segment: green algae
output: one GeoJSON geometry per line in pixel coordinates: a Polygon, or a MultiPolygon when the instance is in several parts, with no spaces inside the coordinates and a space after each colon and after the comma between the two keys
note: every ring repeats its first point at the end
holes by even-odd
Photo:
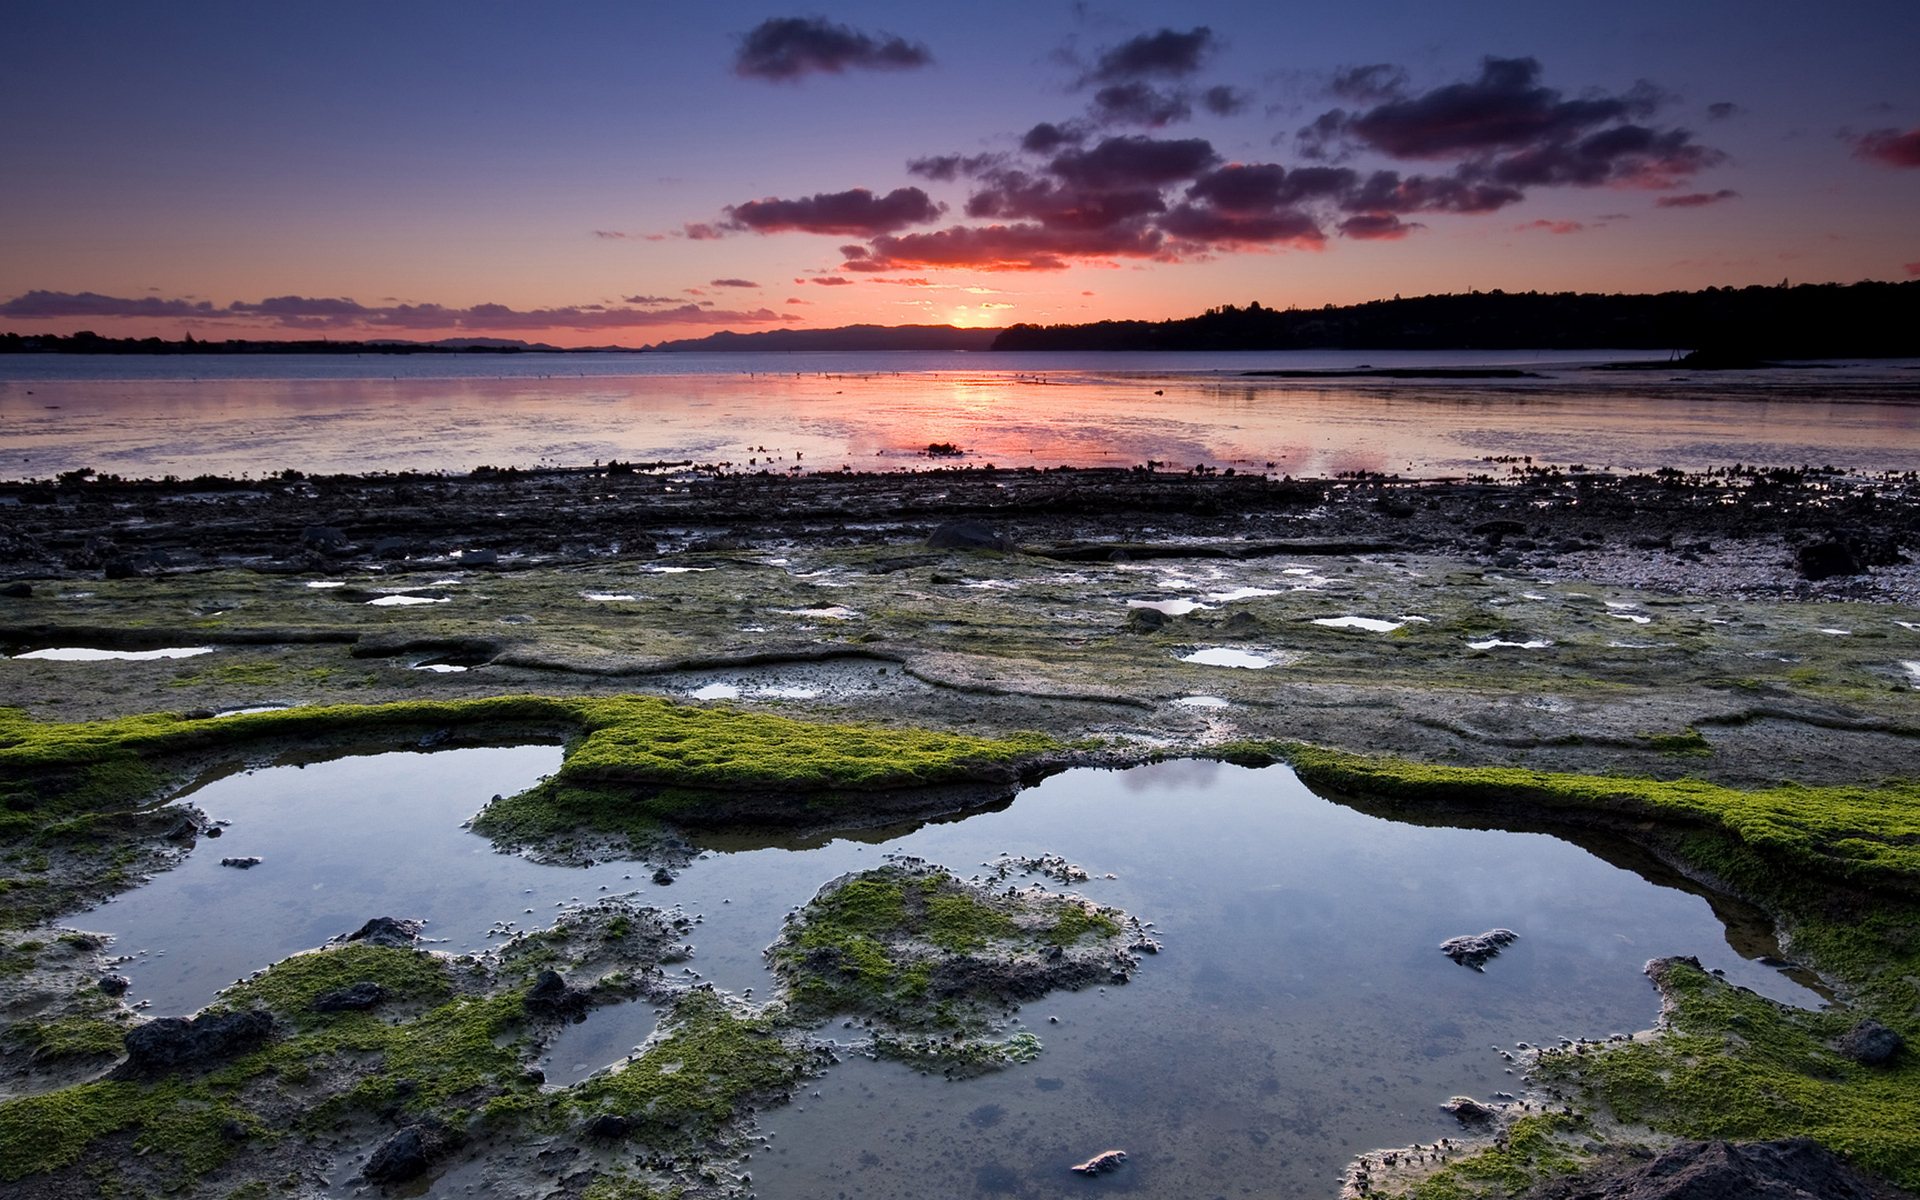
{"type": "Polygon", "coordinates": [[[679,998],[661,1023],[661,1031],[636,1059],[611,1072],[593,1076],[572,1088],[563,1104],[579,1112],[615,1112],[636,1122],[644,1138],[706,1138],[736,1116],[743,1104],[756,1097],[782,1095],[813,1069],[814,1056],[782,1039],[782,1026],[769,1015],[742,1015],[711,990],[697,989],[679,998]]]}
{"type": "Polygon", "coordinates": [[[1107,915],[1078,906],[1069,906],[1063,910],[1057,922],[1042,936],[1050,945],[1070,946],[1089,934],[1102,939],[1118,936],[1122,931],[1120,925],[1107,915]]]}
{"type": "MultiPolygon", "coordinates": [[[[1805,1135],[1907,1189],[1920,1185],[1920,1055],[1906,1050],[1889,1066],[1862,1066],[1836,1052],[1831,1043],[1860,1019],[1859,1011],[1814,1012],[1791,1008],[1729,985],[1685,960],[1667,960],[1657,968],[1668,1009],[1660,1037],[1587,1053],[1543,1051],[1534,1069],[1537,1079],[1577,1091],[1627,1123],[1648,1125],[1689,1137],[1755,1140],[1805,1135]]],[[[1907,1017],[1896,1027],[1911,1040],[1917,1032],[1911,1010],[1904,1014],[1880,1012],[1881,1019],[1907,1017]]]]}
{"type": "Polygon", "coordinates": [[[1470,1200],[1493,1191],[1497,1196],[1518,1194],[1544,1178],[1573,1173],[1586,1164],[1587,1153],[1573,1144],[1567,1135],[1580,1134],[1584,1143],[1591,1130],[1585,1118],[1557,1113],[1523,1116],[1507,1127],[1497,1145],[1448,1164],[1400,1193],[1408,1200],[1470,1200]]]}

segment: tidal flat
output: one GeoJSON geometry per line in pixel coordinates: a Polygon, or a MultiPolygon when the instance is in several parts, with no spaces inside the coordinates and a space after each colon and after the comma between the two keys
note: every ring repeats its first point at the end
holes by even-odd
{"type": "MultiPolygon", "coordinates": [[[[1920,1186],[1920,1066],[1900,1047],[1878,1061],[1845,1051],[1864,1022],[1920,1037],[1920,576],[1910,478],[1803,470],[1632,475],[1510,467],[1508,475],[1418,484],[1150,471],[933,471],[736,477],[687,470],[0,484],[0,1175],[23,1194],[807,1195],[881,1144],[856,1145],[816,1122],[926,1094],[924,1132],[954,1190],[1046,1196],[1067,1187],[1287,1186],[1292,1194],[1513,1195],[1690,1140],[1808,1138],[1882,1180],[1920,1186]],[[1216,764],[1289,772],[1337,810],[1466,836],[1546,836],[1638,883],[1686,897],[1724,948],[1675,915],[1634,929],[1626,966],[1567,959],[1611,1008],[1517,996],[1428,1002],[1422,1046],[1361,1050],[1303,1014],[1338,1011],[1326,989],[1212,975],[1249,910],[1289,927],[1339,906],[1328,885],[1274,879],[1280,899],[1214,899],[1134,885],[1152,861],[1125,844],[1170,837],[1151,804],[1047,827],[1019,847],[977,845],[969,823],[1043,809],[1040,796],[1083,772],[1216,764]],[[339,928],[295,921],[162,1007],[115,907],[191,869],[227,890],[272,876],[302,839],[253,850],[216,800],[263,769],[532,747],[540,768],[450,793],[442,825],[471,820],[463,853],[558,873],[545,914],[504,895],[465,908],[452,943],[431,923],[391,942],[331,941],[386,912],[371,872],[326,896],[339,928]],[[128,1031],[207,1007],[204,1015],[268,1013],[270,1032],[161,1069],[128,1052],[128,1031]],[[1287,1069],[1207,1087],[1174,1075],[1183,1107],[1154,1109],[1112,1081],[1178,1061],[1231,1062],[1233,1044],[1286,1054],[1287,1069]],[[724,979],[683,946],[717,917],[702,875],[740,879],[724,979]],[[1057,1002],[1069,1025],[1128,1004],[1158,1051],[1060,1031],[1035,1015],[1057,1002]],[[1065,1170],[1106,1149],[1101,1112],[1133,1111],[1123,1166],[1088,1182],[1065,1170]],[[1010,1128],[1077,1131],[1026,1156],[997,1152],[1010,1128]],[[319,1011],[317,998],[370,984],[364,1008],[319,1011]],[[1454,1064],[1354,1078],[1355,1062],[1454,1064]],[[743,863],[784,881],[748,902],[743,863]],[[780,1154],[799,1135],[849,1161],[780,1154]],[[1189,988],[1204,1015],[1143,998],[1189,988]],[[1462,1057],[1470,1033],[1500,1047],[1486,1063],[1462,1057]],[[1028,908],[1006,908],[1007,884],[1043,891],[1028,908]],[[1081,968],[1125,960],[1126,987],[1081,968]],[[1470,1089],[1486,1115],[1441,1112],[1470,1089]]],[[[1357,995],[1370,972],[1333,969],[1327,946],[1379,943],[1372,981],[1416,1000],[1474,978],[1393,920],[1287,951],[1357,995]]],[[[1570,935],[1547,917],[1485,968],[1489,983],[1570,935]]],[[[1246,809],[1215,814],[1216,836],[1294,836],[1246,809]]],[[[875,1161],[875,1194],[907,1194],[927,1163],[875,1161]]],[[[1513,925],[1524,893],[1442,911],[1513,925]]],[[[1359,856],[1378,888],[1418,872],[1359,856]]],[[[355,810],[355,829],[378,839],[380,806],[355,810]]],[[[1180,873],[1206,874],[1209,860],[1169,848],[1180,873]]],[[[1439,892],[1503,895],[1498,876],[1439,892]]]]}

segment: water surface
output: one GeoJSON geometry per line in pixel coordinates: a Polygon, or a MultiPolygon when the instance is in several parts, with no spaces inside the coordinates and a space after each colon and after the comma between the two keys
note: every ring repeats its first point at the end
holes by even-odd
{"type": "MultiPolygon", "coordinates": [[[[1731,949],[1728,932],[1702,897],[1660,885],[1551,835],[1397,824],[1314,796],[1288,770],[1181,761],[1120,771],[1074,770],[1045,781],[1002,809],[944,823],[796,843],[733,837],[660,888],[631,863],[560,869],[501,854],[462,824],[492,793],[526,786],[559,763],[555,746],[373,755],[226,777],[196,791],[191,799],[229,827],[175,870],[75,921],[115,935],[134,989],[158,1013],[190,1012],[239,976],[381,915],[423,918],[438,950],[482,948],[495,920],[542,928],[566,905],[629,892],[697,915],[691,969],[725,989],[766,997],[774,984],[761,955],[789,910],[840,873],[878,865],[889,851],[919,855],[968,875],[999,854],[1060,853],[1094,873],[1074,890],[1152,921],[1165,944],[1128,986],[1049,996],[1019,1015],[1047,1047],[1037,1063],[954,1084],[854,1056],[762,1121],[771,1138],[750,1164],[760,1194],[785,1197],[1066,1196],[1090,1187],[1065,1167],[1113,1145],[1130,1152],[1128,1169],[1101,1186],[1165,1195],[1325,1195],[1353,1152],[1449,1134],[1437,1104],[1452,1094],[1518,1090],[1495,1046],[1625,1032],[1651,1025],[1658,1001],[1639,969],[1652,955],[1693,953],[1737,982],[1797,1004],[1819,998],[1731,949]],[[1499,926],[1518,930],[1521,939],[1478,974],[1439,954],[1442,939],[1499,926]],[[247,872],[217,865],[223,855],[260,855],[247,872]]],[[[553,1045],[546,1066],[555,1082],[569,1082],[619,1059],[652,1031],[654,1010],[640,1003],[601,1010],[553,1045]]],[[[824,1032],[851,1041],[836,1020],[824,1032]]]]}

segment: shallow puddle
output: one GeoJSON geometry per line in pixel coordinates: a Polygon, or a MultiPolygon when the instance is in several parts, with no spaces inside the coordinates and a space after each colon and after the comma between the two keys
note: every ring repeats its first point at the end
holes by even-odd
{"type": "Polygon", "coordinates": [[[58,647],[41,649],[17,654],[11,657],[26,660],[72,661],[147,661],[188,658],[213,653],[215,646],[177,647],[138,651],[105,649],[82,647],[58,647]]]}
{"type": "Polygon", "coordinates": [[[1181,661],[1202,665],[1248,669],[1264,669],[1275,665],[1272,659],[1244,651],[1223,647],[1210,647],[1201,649],[1181,657],[1181,661]]]}
{"type": "MultiPolygon", "coordinates": [[[[461,825],[492,793],[526,786],[559,765],[556,746],[382,754],[229,776],[190,797],[228,828],[171,872],[72,923],[114,934],[137,998],[159,1013],[190,1012],[238,977],[380,915],[425,918],[437,950],[482,949],[495,921],[541,929],[565,906],[624,892],[698,916],[688,970],[731,991],[772,992],[762,954],[787,912],[832,878],[907,852],[970,874],[998,855],[1062,854],[1094,875],[1073,889],[1151,921],[1165,946],[1127,986],[1056,995],[1027,1006],[1020,1019],[1046,1046],[1038,1062],[957,1084],[853,1056],[761,1121],[770,1139],[748,1162],[759,1194],[784,1197],[1065,1196],[1093,1187],[1193,1196],[1335,1194],[1335,1176],[1353,1153],[1456,1132],[1437,1104],[1452,1094],[1519,1090],[1493,1046],[1624,1032],[1650,1026],[1659,1004],[1639,968],[1652,955],[1693,954],[1734,981],[1797,1004],[1820,998],[1729,947],[1733,937],[1755,957],[1774,949],[1744,924],[1731,935],[1706,902],[1549,835],[1393,823],[1316,797],[1288,771],[1182,760],[1124,771],[1073,770],[1045,781],[1004,808],[945,823],[807,840],[721,839],[666,887],[629,862],[561,869],[502,854],[461,825]],[[1505,926],[1521,936],[1481,974],[1453,964],[1436,949],[1444,938],[1505,926]],[[1128,1166],[1108,1181],[1086,1182],[1065,1168],[1110,1146],[1128,1151],[1128,1166]],[[219,866],[223,855],[262,858],[247,872],[219,866]]],[[[605,1008],[555,1041],[543,1066],[559,1084],[624,1058],[654,1027],[651,1006],[605,1008]]],[[[854,1040],[835,1020],[822,1033],[854,1040]]]]}

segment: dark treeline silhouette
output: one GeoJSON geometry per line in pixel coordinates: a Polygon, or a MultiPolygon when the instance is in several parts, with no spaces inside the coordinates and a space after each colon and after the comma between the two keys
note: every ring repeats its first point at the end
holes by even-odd
{"type": "Polygon", "coordinates": [[[1920,357],[1920,281],[1734,288],[1635,295],[1479,292],[1425,296],[1305,310],[1223,306],[1194,317],[1161,321],[1107,321],[1077,325],[1011,325],[993,343],[994,350],[1117,350],[1198,351],[1325,349],[1646,349],[1703,351],[1714,357],[1772,359],[1839,356],[1920,357]]]}
{"type": "Polygon", "coordinates": [[[488,354],[638,352],[631,348],[615,346],[571,348],[502,339],[452,339],[431,343],[386,340],[369,342],[317,339],[293,341],[229,339],[217,342],[194,339],[190,334],[179,341],[167,341],[155,336],[141,339],[103,337],[91,331],[81,331],[68,336],[0,333],[0,353],[41,353],[135,355],[335,355],[488,354]]]}

